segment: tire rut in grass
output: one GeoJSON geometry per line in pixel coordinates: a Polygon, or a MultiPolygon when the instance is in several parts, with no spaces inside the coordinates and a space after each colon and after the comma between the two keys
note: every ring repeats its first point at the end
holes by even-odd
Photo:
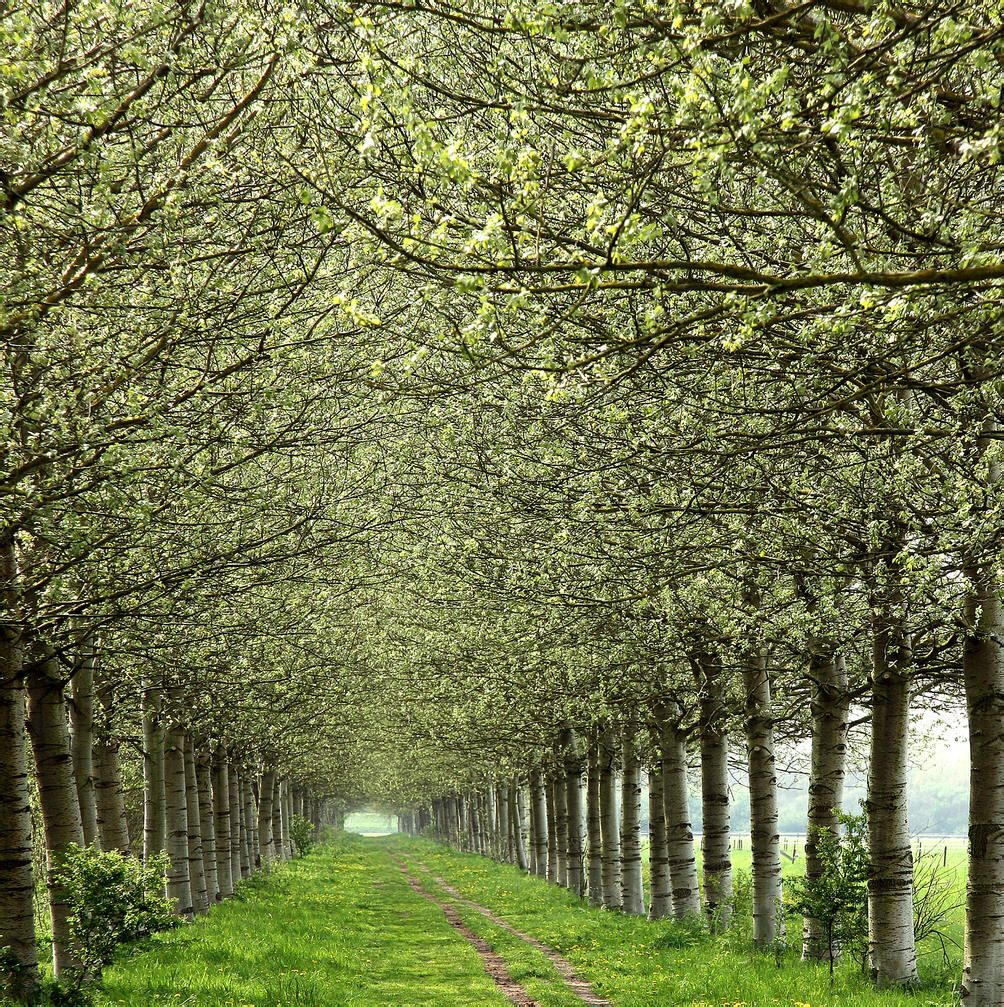
{"type": "Polygon", "coordinates": [[[418,881],[409,871],[406,865],[400,861],[395,861],[412,891],[438,906],[443,912],[451,926],[469,942],[480,957],[485,970],[505,997],[517,1007],[540,1007],[539,1003],[531,997],[521,985],[513,979],[502,957],[496,953],[486,941],[479,937],[464,924],[454,908],[423,889],[418,881]]]}
{"type": "Polygon", "coordinates": [[[465,896],[441,877],[436,875],[424,863],[416,862],[419,869],[429,874],[433,881],[453,899],[479,913],[495,925],[528,944],[546,956],[555,968],[568,990],[589,1007],[613,1007],[611,1002],[595,993],[589,983],[576,973],[571,963],[553,948],[534,937],[514,927],[488,909],[465,896]]]}

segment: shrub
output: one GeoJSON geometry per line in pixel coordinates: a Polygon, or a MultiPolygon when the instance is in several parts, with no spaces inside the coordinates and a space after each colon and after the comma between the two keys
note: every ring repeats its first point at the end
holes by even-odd
{"type": "Polygon", "coordinates": [[[816,836],[817,850],[822,866],[821,876],[812,880],[803,877],[787,879],[787,906],[791,912],[817,920],[826,932],[829,951],[829,963],[831,976],[839,949],[845,949],[862,960],[867,950],[867,884],[869,868],[866,819],[864,815],[839,814],[838,818],[844,832],[836,836],[828,830],[820,830],[816,836]]]}
{"type": "Polygon", "coordinates": [[[304,857],[314,845],[314,826],[309,820],[299,815],[293,815],[290,824],[290,833],[298,854],[304,857]]]}
{"type": "Polygon", "coordinates": [[[94,847],[79,847],[72,843],[64,856],[57,878],[66,891],[70,912],[68,919],[71,948],[84,966],[84,975],[94,978],[100,975],[102,967],[110,962],[119,945],[177,925],[173,902],[165,897],[163,891],[167,860],[163,854],[145,863],[117,852],[104,853],[94,847]]]}

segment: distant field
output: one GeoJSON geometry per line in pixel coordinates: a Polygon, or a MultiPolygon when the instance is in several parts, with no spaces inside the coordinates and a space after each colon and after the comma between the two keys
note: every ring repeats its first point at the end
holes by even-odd
{"type": "Polygon", "coordinates": [[[397,816],[365,811],[363,812],[353,812],[346,817],[345,826],[345,831],[366,835],[384,835],[398,832],[397,816]]]}

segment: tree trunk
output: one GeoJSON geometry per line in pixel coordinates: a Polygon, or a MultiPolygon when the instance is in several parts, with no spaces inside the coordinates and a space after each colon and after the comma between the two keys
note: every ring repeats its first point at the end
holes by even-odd
{"type": "Polygon", "coordinates": [[[603,906],[608,909],[621,909],[621,871],[620,827],[617,802],[616,751],[616,736],[608,730],[601,736],[599,744],[600,762],[600,822],[603,875],[602,880],[603,906]]]}
{"type": "Polygon", "coordinates": [[[275,846],[273,840],[273,809],[276,775],[274,771],[266,770],[262,772],[259,790],[258,819],[258,838],[261,866],[265,867],[273,862],[276,857],[275,846]]]}
{"type": "Polygon", "coordinates": [[[641,831],[642,790],[641,769],[633,727],[626,726],[622,736],[622,800],[621,837],[621,884],[622,890],[621,907],[624,912],[634,915],[643,915],[645,911],[643,884],[641,831]]]}
{"type": "MultiPolygon", "coordinates": [[[[229,767],[225,750],[218,750],[213,761],[212,789],[215,819],[216,874],[220,901],[232,897],[234,890],[233,857],[231,823],[231,792],[229,767]]],[[[237,862],[239,870],[239,857],[237,862]]]]}
{"type": "Polygon", "coordinates": [[[567,782],[563,769],[556,770],[554,785],[555,830],[555,835],[557,855],[557,883],[561,886],[567,888],[569,883],[568,870],[568,840],[569,826],[567,802],[567,782]]]}
{"type": "Polygon", "coordinates": [[[241,877],[248,878],[262,865],[261,852],[261,844],[262,840],[257,827],[257,815],[254,797],[251,786],[251,774],[243,765],[240,770],[241,798],[241,877]]]}
{"type": "Polygon", "coordinates": [[[278,835],[279,857],[283,860],[288,860],[290,856],[289,843],[287,809],[287,799],[288,785],[287,781],[277,779],[273,817],[273,828],[278,827],[278,835]]]}
{"type": "Polygon", "coordinates": [[[167,883],[168,896],[175,901],[178,914],[186,918],[193,916],[193,900],[189,866],[187,781],[185,767],[185,754],[186,742],[184,729],[179,724],[171,724],[166,736],[164,754],[166,811],[166,844],[170,862],[167,883]]]}
{"type": "Polygon", "coordinates": [[[588,888],[589,904],[594,907],[603,906],[603,851],[601,825],[600,790],[601,783],[600,756],[598,744],[595,739],[590,742],[588,752],[587,775],[587,837],[588,859],[588,888]]]}
{"type": "Polygon", "coordinates": [[[216,818],[212,794],[212,758],[208,750],[203,748],[196,754],[195,765],[198,793],[203,856],[208,904],[212,907],[220,898],[217,863],[218,859],[216,844],[216,818]]]}
{"type": "Polygon", "coordinates": [[[1004,1003],[1004,650],[1004,621],[999,586],[993,577],[974,567],[967,571],[969,583],[965,617],[968,629],[963,656],[971,755],[968,870],[964,967],[961,993],[965,1007],[998,1007],[1004,1003]]]}
{"type": "Polygon", "coordinates": [[[566,883],[568,888],[581,898],[586,894],[583,825],[584,819],[582,803],[583,793],[582,780],[584,761],[581,740],[572,730],[565,732],[563,748],[565,779],[565,803],[567,844],[566,851],[566,883]]]}
{"type": "Polygon", "coordinates": [[[663,792],[669,873],[672,892],[672,911],[675,919],[700,914],[701,909],[692,824],[690,813],[687,768],[687,736],[680,726],[681,713],[677,704],[665,707],[661,737],[663,792]]]}
{"type": "Polygon", "coordinates": [[[93,725],[95,654],[91,640],[86,640],[81,646],[79,661],[71,682],[71,697],[69,708],[71,739],[71,751],[84,840],[87,846],[99,841],[97,802],[96,797],[96,776],[93,757],[94,747],[93,725]]]}
{"type": "Polygon", "coordinates": [[[893,621],[888,612],[877,616],[874,634],[872,696],[872,733],[867,801],[870,867],[868,886],[869,922],[869,954],[873,979],[879,987],[914,986],[918,981],[913,922],[913,861],[908,821],[907,794],[907,749],[910,693],[908,671],[912,659],[910,642],[901,620],[893,621]]]}
{"type": "Polygon", "coordinates": [[[0,996],[5,995],[18,1002],[31,1002],[39,989],[38,954],[34,930],[31,817],[29,798],[29,770],[25,745],[25,695],[22,674],[21,634],[18,623],[17,577],[13,543],[8,536],[0,541],[0,599],[3,603],[3,615],[0,624],[0,946],[8,949],[8,960],[0,964],[0,996]]]}
{"type": "Polygon", "coordinates": [[[161,695],[158,689],[146,688],[143,695],[143,727],[144,819],[144,859],[146,860],[166,849],[166,816],[164,746],[164,734],[161,722],[161,695]]]}
{"type": "Polygon", "coordinates": [[[207,888],[200,810],[200,798],[195,763],[195,754],[193,738],[186,736],[185,753],[185,767],[188,831],[189,871],[192,889],[193,907],[196,914],[208,913],[209,899],[207,888]]]}
{"type": "Polygon", "coordinates": [[[129,854],[131,849],[119,758],[119,742],[112,736],[113,720],[113,698],[109,687],[105,685],[99,691],[99,697],[104,713],[104,722],[94,749],[97,781],[96,788],[97,822],[102,848],[107,851],[115,850],[123,854],[129,854]]]}
{"type": "Polygon", "coordinates": [[[558,847],[555,797],[556,785],[553,776],[546,774],[544,783],[546,800],[547,842],[548,846],[546,876],[548,881],[558,883],[558,847]]]}
{"type": "MultiPolygon", "coordinates": [[[[811,650],[809,672],[812,688],[811,710],[812,732],[807,825],[807,836],[805,846],[805,877],[811,881],[822,877],[823,865],[819,856],[817,837],[823,832],[838,833],[837,813],[842,806],[846,759],[849,701],[844,659],[814,640],[811,650]]],[[[803,959],[829,962],[837,957],[840,948],[830,946],[827,930],[820,922],[807,917],[803,926],[803,959]]]]}
{"type": "Polygon", "coordinates": [[[759,653],[748,657],[744,667],[745,715],[750,802],[753,900],[753,939],[756,946],[765,947],[784,936],[785,931],[782,907],[780,840],[778,829],[777,787],[771,703],[771,686],[765,653],[759,653]]]}
{"type": "Polygon", "coordinates": [[[702,851],[706,910],[713,932],[728,929],[731,913],[732,881],[730,851],[730,816],[727,737],[724,726],[725,710],[719,669],[708,656],[702,656],[697,663],[697,673],[700,696],[700,709],[702,800],[702,851]]]}
{"type": "Polygon", "coordinates": [[[534,770],[531,776],[531,840],[534,851],[534,870],[536,875],[540,877],[546,877],[548,868],[548,828],[546,791],[542,774],[539,770],[534,770]]]}
{"type": "Polygon", "coordinates": [[[57,879],[69,844],[83,845],[83,834],[73,768],[63,687],[55,656],[37,653],[28,673],[28,727],[35,758],[39,798],[42,813],[48,862],[47,884],[52,928],[54,973],[57,979],[80,970],[81,964],[69,948],[69,910],[64,889],[57,879]]]}
{"type": "Polygon", "coordinates": [[[517,784],[515,780],[509,784],[508,800],[516,865],[523,871],[528,871],[528,862],[525,844],[523,838],[518,799],[517,784]]]}
{"type": "Polygon", "coordinates": [[[649,795],[649,888],[650,893],[649,920],[662,919],[671,914],[671,889],[669,879],[667,839],[666,835],[661,764],[648,771],[649,795]]]}

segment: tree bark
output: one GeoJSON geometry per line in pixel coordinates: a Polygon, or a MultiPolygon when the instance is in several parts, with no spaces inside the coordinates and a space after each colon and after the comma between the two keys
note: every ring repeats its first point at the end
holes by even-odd
{"type": "Polygon", "coordinates": [[[266,770],[262,772],[259,790],[258,821],[258,832],[259,854],[262,868],[270,864],[276,859],[276,853],[273,837],[273,809],[276,775],[274,771],[266,770]]]}
{"type": "Polygon", "coordinates": [[[189,873],[191,882],[194,913],[201,914],[208,912],[209,906],[209,898],[207,890],[204,852],[201,822],[199,790],[195,764],[195,750],[192,736],[186,736],[185,752],[185,770],[188,828],[189,873]]]}
{"type": "Polygon", "coordinates": [[[94,764],[94,738],[93,729],[95,654],[92,643],[88,638],[81,646],[79,660],[71,682],[71,697],[69,707],[72,760],[85,845],[90,845],[99,841],[98,814],[96,795],[96,776],[94,764]]]}
{"type": "Polygon", "coordinates": [[[539,770],[534,770],[531,775],[531,797],[530,801],[531,815],[531,840],[534,851],[534,873],[540,877],[547,877],[547,850],[548,846],[547,837],[548,832],[546,791],[542,775],[539,770]]]}
{"type": "Polygon", "coordinates": [[[220,901],[232,897],[234,890],[233,860],[231,814],[231,795],[229,765],[225,751],[218,749],[213,762],[212,787],[215,822],[216,873],[220,901]]]}
{"type": "Polygon", "coordinates": [[[528,871],[528,860],[522,832],[518,799],[517,783],[514,779],[509,785],[508,798],[510,813],[510,821],[512,833],[516,865],[523,871],[528,871]]]}
{"type": "Polygon", "coordinates": [[[218,860],[216,845],[216,818],[212,793],[212,757],[207,749],[202,748],[195,755],[195,765],[198,793],[203,859],[206,883],[207,899],[210,906],[219,901],[220,895],[217,864],[218,860]]]}
{"type": "Polygon", "coordinates": [[[565,803],[567,844],[566,851],[566,886],[580,898],[587,892],[584,866],[583,808],[582,803],[583,792],[582,781],[584,762],[581,740],[572,730],[564,733],[563,756],[565,776],[565,803]]]}
{"type": "Polygon", "coordinates": [[[965,1007],[998,1007],[1004,1003],[1004,648],[1004,622],[999,585],[992,576],[974,565],[967,571],[969,586],[965,616],[967,631],[963,657],[971,756],[968,866],[964,963],[961,993],[965,1007]]]}
{"type": "Polygon", "coordinates": [[[257,815],[254,796],[251,786],[251,775],[246,766],[240,768],[241,798],[241,876],[245,878],[250,877],[261,865],[261,839],[257,826],[257,815]]]}
{"type": "Polygon", "coordinates": [[[166,815],[164,733],[161,721],[161,695],[160,690],[147,687],[143,694],[143,733],[144,813],[144,859],[147,860],[166,849],[166,815]]]}
{"type": "Polygon", "coordinates": [[[548,773],[545,777],[546,814],[547,828],[547,840],[548,846],[546,876],[549,882],[558,883],[558,849],[555,796],[556,786],[553,776],[548,773]]]}
{"type": "Polygon", "coordinates": [[[186,918],[193,916],[193,900],[189,866],[187,782],[185,766],[185,754],[186,742],[184,729],[179,724],[172,724],[167,731],[164,754],[166,810],[166,844],[170,862],[167,880],[168,896],[175,901],[178,914],[186,918]]]}
{"type": "Polygon", "coordinates": [[[114,710],[111,689],[106,683],[97,691],[104,712],[102,729],[98,733],[95,749],[97,822],[102,848],[107,851],[115,850],[123,854],[129,854],[131,849],[119,758],[119,744],[112,734],[114,710]]]}
{"type": "Polygon", "coordinates": [[[555,836],[557,855],[557,883],[563,887],[568,887],[568,835],[569,827],[567,801],[567,782],[563,768],[559,768],[556,772],[554,783],[555,836]]]}
{"type": "Polygon", "coordinates": [[[648,771],[649,794],[649,888],[650,894],[649,919],[655,920],[667,917],[671,912],[671,888],[669,879],[668,854],[663,796],[663,778],[660,764],[648,771]]]}
{"type": "Polygon", "coordinates": [[[755,946],[764,947],[783,937],[785,932],[782,907],[780,840],[778,828],[777,786],[773,731],[771,686],[765,653],[748,656],[744,669],[745,703],[745,724],[750,801],[753,899],[753,938],[755,946]]]}
{"type": "Polygon", "coordinates": [[[606,731],[601,736],[599,744],[600,764],[600,821],[603,874],[602,880],[603,906],[608,909],[620,909],[622,896],[621,887],[621,869],[620,826],[617,802],[616,755],[616,737],[612,731],[606,731]]]}
{"type": "Polygon", "coordinates": [[[701,908],[692,823],[690,813],[687,768],[687,735],[680,725],[681,713],[677,704],[664,707],[661,736],[661,763],[668,862],[672,899],[672,912],[675,919],[700,914],[701,908]]]}
{"type": "Polygon", "coordinates": [[[634,728],[629,726],[624,729],[622,736],[622,805],[621,832],[621,907],[624,912],[634,915],[644,915],[645,911],[643,884],[641,832],[642,789],[641,780],[641,766],[637,750],[634,728]]]}
{"type": "Polygon", "coordinates": [[[869,919],[869,954],[873,979],[879,987],[914,986],[918,981],[913,922],[913,861],[908,821],[907,794],[907,750],[910,693],[908,672],[912,659],[910,641],[901,620],[885,610],[876,617],[873,644],[872,695],[872,732],[867,805],[870,863],[868,887],[869,919]]]}
{"type": "MultiPolygon", "coordinates": [[[[812,689],[811,709],[812,731],[807,826],[805,849],[805,875],[809,881],[822,877],[823,865],[819,856],[817,837],[823,832],[838,833],[837,813],[842,807],[847,745],[849,700],[844,659],[819,641],[814,641],[811,648],[809,670],[812,689]]],[[[820,922],[807,917],[803,926],[803,959],[828,962],[839,954],[839,948],[831,947],[826,929],[820,922]]]]}
{"type": "Polygon", "coordinates": [[[0,623],[0,947],[8,948],[9,961],[0,968],[0,996],[5,995],[17,1002],[31,1002],[39,990],[38,953],[34,930],[31,816],[29,798],[29,770],[25,745],[25,695],[23,679],[21,630],[18,623],[17,572],[12,540],[7,536],[0,540],[0,599],[3,603],[3,614],[0,623]]]}
{"type": "Polygon", "coordinates": [[[57,879],[70,844],[83,845],[83,833],[73,768],[63,687],[55,657],[38,649],[28,672],[28,727],[35,758],[39,798],[42,814],[48,862],[47,883],[53,942],[53,969],[57,979],[80,971],[82,965],[69,948],[69,909],[64,888],[57,879]]]}
{"type": "Polygon", "coordinates": [[[719,668],[710,657],[704,655],[698,659],[696,667],[700,697],[700,732],[702,799],[702,850],[706,911],[713,932],[728,929],[731,916],[732,879],[730,852],[730,815],[727,736],[724,724],[725,708],[719,668]]]}
{"type": "Polygon", "coordinates": [[[597,907],[603,906],[603,851],[601,825],[600,790],[601,783],[600,756],[598,742],[594,739],[589,743],[587,766],[587,837],[588,863],[588,898],[590,906],[597,907]]]}

